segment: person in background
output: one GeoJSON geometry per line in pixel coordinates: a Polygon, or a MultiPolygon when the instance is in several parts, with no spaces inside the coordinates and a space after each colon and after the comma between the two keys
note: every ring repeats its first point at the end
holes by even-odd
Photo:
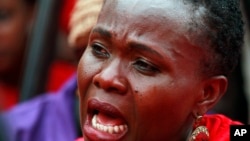
{"type": "Polygon", "coordinates": [[[12,107],[17,103],[19,98],[20,84],[22,76],[23,64],[25,51],[27,44],[28,38],[31,31],[36,11],[36,0],[1,0],[0,3],[0,109],[6,110],[12,107]]]}
{"type": "MultiPolygon", "coordinates": [[[[38,2],[35,0],[1,0],[0,3],[0,110],[7,110],[9,109],[18,103],[21,97],[20,96],[21,83],[23,78],[23,71],[25,66],[26,56],[28,48],[30,36],[37,16],[36,17],[38,2]]],[[[49,78],[46,82],[46,91],[53,92],[57,91],[66,81],[68,79],[75,73],[76,67],[76,62],[72,63],[68,60],[64,59],[65,56],[70,56],[69,51],[65,54],[61,55],[55,55],[55,59],[51,64],[48,70],[48,76],[43,76],[49,78]]],[[[62,15],[59,20],[60,24],[59,32],[65,34],[69,31],[65,24],[67,24],[67,20],[69,17],[70,11],[74,5],[75,0],[65,0],[62,9],[62,15]]],[[[59,44],[58,50],[59,54],[65,47],[59,44]]],[[[75,58],[71,57],[75,62],[75,58]]]]}
{"type": "Polygon", "coordinates": [[[191,0],[114,0],[106,0],[100,13],[97,23],[92,30],[87,47],[78,65],[77,76],[78,91],[80,103],[80,125],[82,129],[83,138],[78,140],[93,141],[200,141],[229,141],[230,133],[229,129],[230,125],[238,125],[243,124],[220,114],[206,114],[221,98],[227,90],[228,80],[227,76],[232,72],[237,63],[243,42],[243,25],[241,12],[239,8],[239,1],[231,0],[205,0],[201,1],[191,0]]]}
{"type": "MultiPolygon", "coordinates": [[[[78,120],[78,106],[76,94],[77,90],[76,77],[74,73],[67,81],[59,90],[55,92],[51,92],[43,94],[32,99],[22,103],[11,109],[1,114],[7,128],[6,130],[8,139],[7,141],[53,141],[57,140],[64,141],[72,141],[77,137],[81,136],[81,133],[78,120]]],[[[83,28],[82,31],[85,34],[89,34],[89,32],[92,28],[97,19],[97,17],[102,6],[103,0],[81,0],[76,2],[76,5],[82,4],[80,12],[81,14],[74,19],[80,18],[83,24],[86,24],[86,28],[83,28]],[[88,21],[93,20],[93,23],[88,21]],[[87,25],[91,23],[91,26],[87,25]]],[[[75,22],[71,22],[71,25],[68,30],[70,35],[73,36],[71,44],[73,46],[78,46],[77,42],[73,42],[75,41],[83,37],[83,36],[79,37],[83,33],[71,33],[76,26],[73,26],[75,22]]],[[[79,11],[75,7],[73,11],[79,11]]],[[[85,46],[81,46],[83,51],[85,46]]],[[[88,35],[83,35],[88,38],[88,35]]],[[[81,53],[77,53],[78,56],[81,53]]],[[[85,45],[88,43],[84,43],[85,45]]]]}
{"type": "Polygon", "coordinates": [[[46,83],[46,90],[50,92],[55,92],[60,89],[60,88],[76,71],[76,69],[77,63],[79,59],[75,56],[74,52],[75,48],[70,48],[68,43],[67,40],[69,32],[69,22],[72,10],[75,4],[76,0],[63,0],[60,8],[59,23],[59,27],[57,37],[56,48],[54,56],[54,58],[51,63],[50,66],[48,73],[48,79],[46,83]]]}

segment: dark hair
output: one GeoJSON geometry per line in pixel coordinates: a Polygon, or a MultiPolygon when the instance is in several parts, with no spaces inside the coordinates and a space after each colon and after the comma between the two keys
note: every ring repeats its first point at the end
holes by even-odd
{"type": "Polygon", "coordinates": [[[34,6],[37,2],[37,0],[23,0],[30,6],[34,6]]]}
{"type": "MultiPolygon", "coordinates": [[[[207,42],[209,47],[207,48],[208,54],[207,58],[202,62],[203,73],[210,75],[229,75],[236,66],[238,62],[241,50],[241,47],[243,43],[243,25],[242,16],[240,10],[240,4],[238,0],[190,0],[194,6],[194,11],[196,11],[203,6],[204,12],[201,16],[201,21],[194,20],[192,24],[197,26],[191,30],[201,30],[201,34],[203,41],[207,42]]],[[[205,46],[206,43],[201,43],[205,46]]]]}

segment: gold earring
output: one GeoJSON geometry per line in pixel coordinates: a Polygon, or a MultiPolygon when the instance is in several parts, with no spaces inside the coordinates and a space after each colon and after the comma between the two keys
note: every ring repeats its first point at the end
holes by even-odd
{"type": "Polygon", "coordinates": [[[201,116],[197,116],[196,120],[194,124],[193,129],[194,129],[189,140],[190,141],[209,141],[209,134],[208,130],[203,121],[203,117],[201,116]]]}

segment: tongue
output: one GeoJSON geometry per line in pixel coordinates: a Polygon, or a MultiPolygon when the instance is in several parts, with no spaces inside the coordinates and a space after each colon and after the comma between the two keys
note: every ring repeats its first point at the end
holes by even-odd
{"type": "Polygon", "coordinates": [[[98,112],[97,118],[97,122],[102,124],[105,125],[112,125],[110,126],[120,125],[124,124],[123,120],[119,118],[108,115],[100,112],[99,114],[98,112]]]}

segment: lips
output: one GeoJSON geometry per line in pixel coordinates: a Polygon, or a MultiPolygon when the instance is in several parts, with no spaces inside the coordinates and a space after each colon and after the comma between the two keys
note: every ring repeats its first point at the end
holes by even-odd
{"type": "Polygon", "coordinates": [[[84,126],[84,134],[91,140],[102,140],[117,141],[121,139],[126,133],[128,131],[128,127],[126,122],[120,111],[110,104],[101,102],[95,99],[92,99],[88,101],[88,107],[87,111],[88,113],[87,120],[84,126]]]}

